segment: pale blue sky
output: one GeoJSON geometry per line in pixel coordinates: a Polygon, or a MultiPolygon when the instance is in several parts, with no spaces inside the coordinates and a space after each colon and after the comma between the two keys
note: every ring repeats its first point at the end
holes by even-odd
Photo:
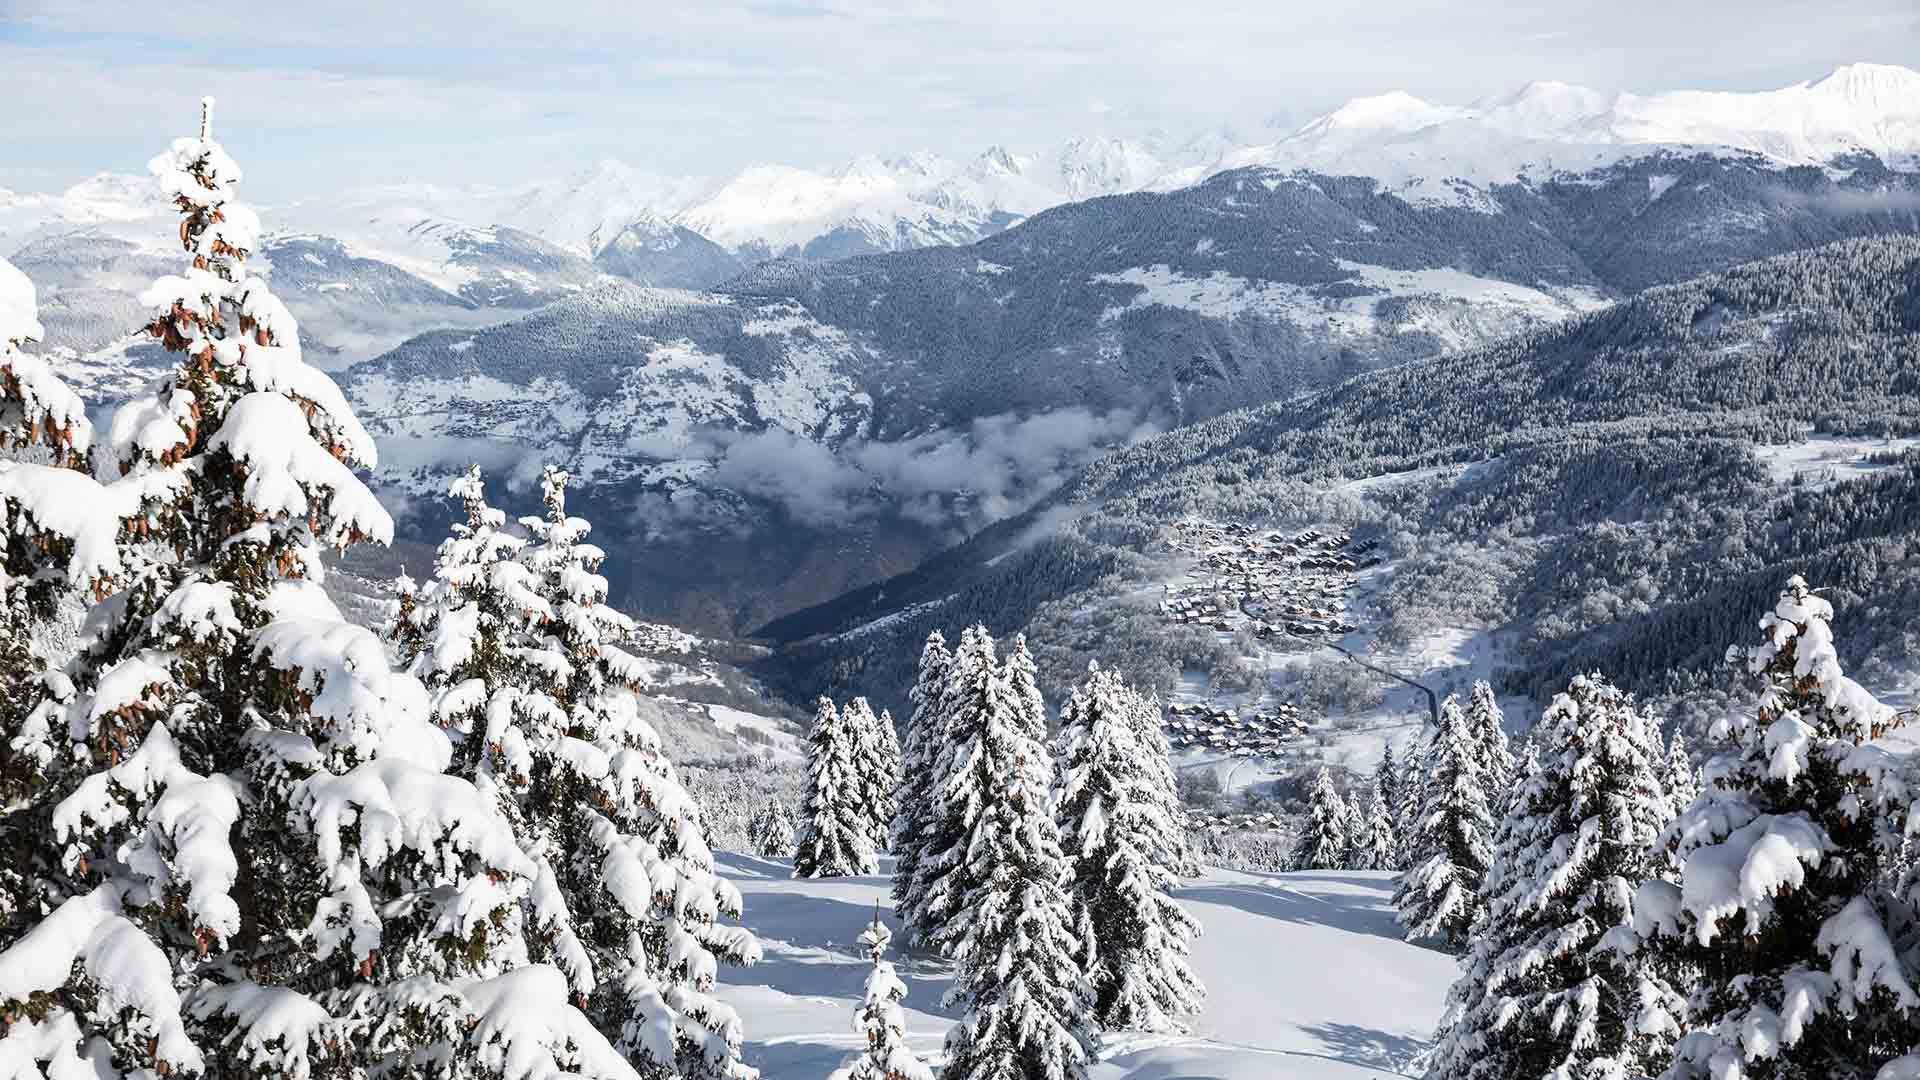
{"type": "Polygon", "coordinates": [[[388,181],[511,183],[559,174],[608,156],[660,174],[725,174],[758,160],[824,166],[862,152],[971,154],[994,142],[1030,149],[1076,134],[1194,133],[1226,123],[1305,119],[1352,96],[1401,89],[1439,101],[1465,102],[1546,77],[1611,89],[1767,89],[1816,76],[1853,59],[1920,67],[1920,6],[1913,0],[1535,0],[1366,0],[1233,0],[925,2],[894,0],[673,4],[613,0],[447,3],[430,0],[263,0],[241,5],[176,5],[158,0],[0,0],[0,187],[55,191],[97,170],[135,171],[170,136],[188,131],[200,95],[221,97],[221,136],[248,167],[255,199],[307,197],[334,187],[388,181]]]}

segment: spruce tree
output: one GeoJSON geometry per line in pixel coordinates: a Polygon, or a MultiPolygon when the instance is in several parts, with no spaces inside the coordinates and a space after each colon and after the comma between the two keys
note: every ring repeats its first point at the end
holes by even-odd
{"type": "Polygon", "coordinates": [[[1405,749],[1399,764],[1399,785],[1400,797],[1394,808],[1399,860],[1398,870],[1404,873],[1412,864],[1417,847],[1415,839],[1423,819],[1434,761],[1437,730],[1424,725],[1405,749]]]}
{"type": "Polygon", "coordinates": [[[1428,1080],[1504,1080],[1511,1077],[1609,1078],[1644,1075],[1662,1065],[1682,1003],[1672,987],[1634,957],[1630,900],[1636,888],[1658,872],[1652,845],[1671,818],[1657,733],[1623,693],[1598,676],[1580,676],[1550,704],[1528,745],[1525,770],[1495,837],[1494,856],[1482,888],[1486,909],[1450,996],[1439,1042],[1429,1063],[1428,1080]]]}
{"type": "Polygon", "coordinates": [[[1664,837],[1680,868],[1679,882],[1648,881],[1635,896],[1635,921],[1650,955],[1693,966],[1698,971],[1685,1028],[1666,1076],[1678,1080],[1791,1080],[1920,1076],[1919,998],[1913,954],[1897,945],[1896,931],[1913,925],[1915,895],[1897,882],[1904,824],[1912,811],[1908,761],[1869,744],[1893,723],[1893,713],[1842,671],[1834,647],[1832,606],[1795,575],[1761,624],[1762,643],[1729,649],[1729,658],[1759,682],[1758,709],[1717,722],[1709,735],[1719,745],[1706,770],[1707,784],[1664,837]]]}
{"type": "MultiPolygon", "coordinates": [[[[637,1079],[635,1067],[574,1002],[564,964],[527,912],[552,909],[536,864],[498,801],[449,770],[454,752],[418,680],[392,671],[378,637],[345,621],[323,591],[322,549],[391,538],[391,521],[351,470],[373,464],[373,445],[330,378],[302,361],[295,322],[245,260],[257,245],[258,219],[233,199],[240,170],[211,137],[210,101],[198,136],[178,140],[150,166],[183,219],[179,234],[191,265],[142,294],[154,313],[148,330],[177,360],[149,394],[115,411],[100,484],[79,471],[24,463],[4,470],[5,517],[12,537],[29,536],[46,561],[40,569],[91,596],[84,646],[68,666],[71,703],[17,740],[61,765],[16,813],[45,821],[27,894],[12,906],[31,915],[0,952],[0,1005],[11,1062],[32,1073],[121,1077],[164,1075],[497,1077],[507,1070],[637,1079]]],[[[41,408],[17,378],[4,386],[9,416],[41,408]]]]}
{"type": "Polygon", "coordinates": [[[744,929],[719,922],[740,915],[739,892],[717,875],[695,804],[680,783],[655,731],[640,716],[636,699],[646,668],[615,643],[633,632],[634,622],[605,603],[607,583],[597,571],[603,553],[585,540],[591,526],[565,510],[566,474],[548,467],[541,478],[545,514],[521,520],[526,539],[506,533],[503,513],[487,505],[481,474],[473,467],[449,488],[465,513],[438,550],[434,578],[419,590],[404,590],[391,633],[402,659],[433,696],[432,716],[454,741],[450,770],[493,799],[514,827],[539,883],[523,918],[600,1030],[618,1033],[614,1044],[630,1059],[685,1076],[742,1076],[740,1018],[711,993],[717,963],[754,963],[760,947],[744,929]],[[620,887],[622,877],[638,867],[676,883],[672,894],[620,887]]]}
{"type": "Polygon", "coordinates": [[[0,814],[0,943],[10,940],[24,928],[23,920],[44,915],[31,880],[53,869],[41,860],[50,804],[39,796],[67,770],[69,763],[57,750],[53,735],[74,692],[70,681],[40,649],[63,601],[71,602],[74,586],[68,575],[49,567],[50,548],[63,551],[74,539],[50,527],[57,515],[77,508],[63,499],[69,488],[76,499],[91,495],[93,486],[82,475],[94,436],[83,402],[42,358],[22,352],[20,347],[41,337],[35,289],[26,275],[0,258],[0,451],[17,460],[0,464],[0,503],[7,509],[0,528],[0,702],[0,807],[13,808],[0,814]]]}
{"type": "Polygon", "coordinates": [[[875,715],[864,697],[855,697],[843,711],[843,721],[853,740],[852,753],[859,792],[859,808],[866,821],[872,847],[879,852],[889,846],[900,767],[900,748],[889,714],[875,715]]]}
{"type": "Polygon", "coordinates": [[[865,1047],[830,1076],[830,1080],[933,1080],[932,1070],[907,1048],[905,1024],[899,1005],[907,995],[906,987],[897,976],[892,963],[884,959],[892,936],[877,912],[872,921],[858,939],[872,966],[866,981],[863,1002],[855,1014],[854,1030],[865,1038],[865,1047]]]}
{"type": "Polygon", "coordinates": [[[1199,1011],[1205,993],[1185,959],[1199,927],[1170,894],[1175,881],[1168,862],[1185,841],[1177,818],[1170,816],[1150,748],[1141,745],[1140,715],[1148,706],[1114,672],[1090,665],[1089,676],[1062,707],[1054,757],[1060,771],[1055,808],[1063,849],[1072,869],[1071,896],[1093,996],[1093,1019],[1101,1029],[1184,1032],[1183,1017],[1199,1011]]]}
{"type": "Polygon", "coordinates": [[[896,913],[910,942],[923,938],[926,929],[914,901],[921,860],[928,846],[937,842],[928,831],[933,820],[933,774],[945,737],[943,704],[953,661],[942,634],[937,629],[929,634],[920,657],[916,681],[908,694],[913,707],[906,730],[890,845],[896,860],[891,892],[896,913]]]}
{"type": "Polygon", "coordinates": [[[1383,743],[1382,757],[1374,772],[1374,783],[1377,796],[1386,806],[1390,817],[1397,819],[1404,798],[1402,772],[1402,764],[1390,739],[1383,743]]]}
{"type": "Polygon", "coordinates": [[[823,697],[818,700],[816,715],[809,737],[809,769],[794,860],[794,876],[808,878],[865,875],[876,872],[871,822],[863,804],[865,796],[856,758],[859,733],[853,726],[854,717],[838,710],[829,698],[823,697]]]}
{"type": "Polygon", "coordinates": [[[1131,713],[1137,737],[1142,748],[1143,764],[1151,776],[1146,788],[1168,819],[1175,823],[1177,844],[1173,850],[1155,855],[1156,859],[1177,877],[1192,879],[1203,873],[1196,848],[1186,826],[1187,812],[1181,798],[1163,721],[1165,707],[1157,695],[1130,690],[1131,713]]]}
{"type": "Polygon", "coordinates": [[[1668,745],[1665,767],[1665,778],[1668,792],[1676,816],[1691,805],[1700,792],[1699,777],[1684,734],[1676,729],[1668,745]]]}
{"type": "Polygon", "coordinates": [[[1439,728],[1433,733],[1423,778],[1424,798],[1408,842],[1409,867],[1400,877],[1394,901],[1409,940],[1431,939],[1454,951],[1461,947],[1481,909],[1478,891],[1489,860],[1493,822],[1481,767],[1483,743],[1475,737],[1456,698],[1450,696],[1442,705],[1439,728]]]}
{"type": "Polygon", "coordinates": [[[788,809],[775,799],[769,797],[749,822],[748,834],[757,854],[769,857],[784,857],[794,854],[795,835],[788,809]]]}
{"type": "Polygon", "coordinates": [[[954,842],[929,853],[923,866],[933,868],[926,897],[931,943],[955,961],[955,980],[944,1001],[963,1010],[949,1034],[943,1080],[1080,1080],[1085,1077],[1089,1037],[1082,1024],[1090,1002],[1086,977],[1072,958],[1080,954],[1065,887],[1070,873],[1051,811],[1052,762],[1045,745],[1045,713],[1024,641],[1017,638],[1004,667],[996,665],[993,641],[983,626],[964,632],[949,689],[948,739],[937,770],[939,815],[958,829],[954,842]]]}
{"type": "Polygon", "coordinates": [[[1369,819],[1359,792],[1355,791],[1342,796],[1342,829],[1347,841],[1346,853],[1340,869],[1367,869],[1366,864],[1370,857],[1372,842],[1369,819]]]}
{"type": "Polygon", "coordinates": [[[1480,749],[1481,759],[1481,772],[1490,795],[1491,804],[1497,809],[1502,808],[1511,789],[1516,766],[1512,747],[1505,729],[1505,718],[1490,683],[1478,679],[1472,686],[1466,711],[1468,725],[1480,749]]]}
{"type": "Polygon", "coordinates": [[[1394,871],[1399,866],[1398,840],[1389,802],[1377,780],[1371,790],[1365,813],[1365,844],[1355,868],[1380,871],[1394,871]]]}
{"type": "Polygon", "coordinates": [[[1347,804],[1334,786],[1330,773],[1324,766],[1318,770],[1309,792],[1308,819],[1295,844],[1291,859],[1291,867],[1296,870],[1318,870],[1345,869],[1350,855],[1350,842],[1347,831],[1349,812],[1347,804]]]}

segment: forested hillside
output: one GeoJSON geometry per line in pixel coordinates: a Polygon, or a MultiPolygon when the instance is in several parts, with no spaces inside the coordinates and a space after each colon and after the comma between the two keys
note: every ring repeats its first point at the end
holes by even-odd
{"type": "MultiPolygon", "coordinates": [[[[910,567],[942,547],[1031,506],[1095,456],[1163,430],[1334,384],[1353,375],[1543,330],[1645,286],[1841,238],[1914,230],[1913,177],[1865,157],[1848,170],[1785,169],[1752,155],[1662,152],[1577,175],[1495,187],[1462,204],[1388,193],[1373,179],[1241,168],[1176,191],[1114,196],[1056,207],[978,243],[819,262],[769,261],[702,293],[603,282],[505,327],[424,334],[347,375],[348,390],[389,452],[382,479],[389,487],[424,493],[469,459],[529,475],[528,440],[560,448],[589,500],[629,511],[622,553],[609,568],[618,596],[705,629],[740,630],[910,567]]],[[[703,275],[724,272],[686,241],[663,234],[631,246],[678,244],[657,256],[698,260],[703,275]]],[[[1514,384],[1479,409],[1521,401],[1534,387],[1514,384]]]]}
{"type": "MultiPolygon", "coordinates": [[[[831,678],[882,696],[903,685],[891,658],[912,653],[881,643],[977,618],[1013,630],[1056,606],[1073,609],[1150,576],[1150,552],[1173,520],[1191,516],[1274,523],[1334,522],[1378,531],[1395,551],[1392,577],[1377,597],[1386,637],[1459,623],[1504,628],[1515,639],[1507,689],[1532,694],[1596,665],[1634,688],[1654,692],[1703,677],[1753,608],[1791,571],[1817,577],[1847,616],[1841,650],[1852,664],[1912,656],[1914,643],[1896,613],[1911,609],[1920,569],[1920,459],[1896,438],[1920,432],[1920,243],[1907,237],[1845,242],[1650,291],[1598,314],[1486,348],[1361,376],[1319,394],[1220,416],[1104,457],[1046,503],[901,577],[766,627],[767,637],[793,643],[891,617],[850,635],[791,648],[780,661],[795,681],[831,678]],[[1775,468],[1810,437],[1861,445],[1862,464],[1830,476],[1775,468]]],[[[1196,647],[1192,638],[1153,624],[1111,646],[1142,664],[1196,647]]]]}

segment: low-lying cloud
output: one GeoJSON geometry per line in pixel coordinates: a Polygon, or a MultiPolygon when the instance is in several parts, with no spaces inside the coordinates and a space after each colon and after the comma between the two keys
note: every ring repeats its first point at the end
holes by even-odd
{"type": "Polygon", "coordinates": [[[798,520],[814,526],[850,523],[891,509],[933,527],[973,528],[1015,514],[1058,487],[1073,473],[1106,451],[1158,433],[1159,425],[1124,410],[1101,413],[1076,406],[1025,417],[1004,414],[977,419],[965,429],[890,442],[860,441],[832,449],[780,429],[725,438],[707,483],[777,503],[798,520]]]}
{"type": "Polygon", "coordinates": [[[1920,213],[1920,190],[1897,188],[1870,190],[1836,188],[1825,192],[1811,193],[1782,189],[1774,197],[1783,205],[1843,216],[1869,215],[1893,213],[1920,213]]]}

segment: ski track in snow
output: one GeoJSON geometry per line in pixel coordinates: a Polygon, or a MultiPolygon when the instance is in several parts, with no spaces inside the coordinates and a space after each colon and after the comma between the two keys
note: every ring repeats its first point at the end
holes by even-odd
{"type": "MultiPolygon", "coordinates": [[[[1256,874],[1210,869],[1205,877],[1184,884],[1177,893],[1205,930],[1192,951],[1194,967],[1210,993],[1191,1037],[1108,1032],[1089,1080],[1267,1080],[1351,1080],[1418,1075],[1410,1060],[1427,1046],[1455,971],[1453,957],[1399,941],[1390,906],[1391,874],[1355,872],[1256,874]]],[[[769,1080],[817,1079],[838,1065],[859,1044],[851,1026],[867,969],[854,941],[877,908],[897,932],[889,898],[891,859],[886,857],[877,876],[795,881],[786,860],[719,852],[720,872],[743,892],[746,924],[760,937],[766,957],[753,968],[722,968],[719,995],[739,1010],[746,1025],[746,1058],[769,1080]]],[[[936,1058],[957,1011],[939,1003],[951,979],[950,965],[921,953],[897,950],[890,956],[910,993],[903,1006],[912,1048],[924,1058],[936,1058]]]]}

